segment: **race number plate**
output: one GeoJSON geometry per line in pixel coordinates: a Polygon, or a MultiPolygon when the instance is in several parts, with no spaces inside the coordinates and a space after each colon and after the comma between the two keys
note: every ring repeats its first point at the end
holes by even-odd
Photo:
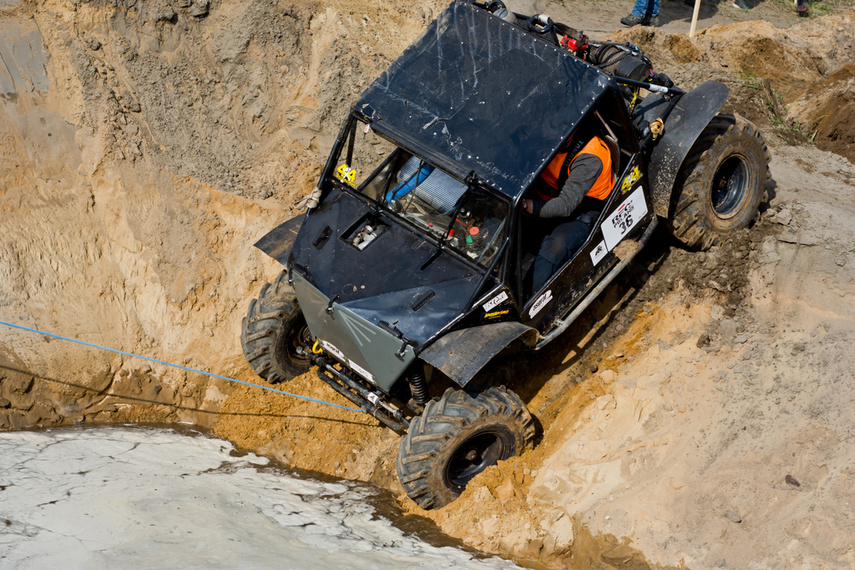
{"type": "Polygon", "coordinates": [[[612,250],[646,214],[648,210],[641,187],[639,186],[613,213],[606,218],[602,225],[602,231],[608,250],[612,250]]]}

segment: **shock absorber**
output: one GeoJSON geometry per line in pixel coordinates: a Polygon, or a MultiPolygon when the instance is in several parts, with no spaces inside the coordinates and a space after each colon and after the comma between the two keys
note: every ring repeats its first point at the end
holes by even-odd
{"type": "Polygon", "coordinates": [[[408,379],[411,391],[412,398],[408,404],[414,411],[420,411],[424,408],[424,404],[429,401],[429,395],[426,378],[424,372],[424,365],[420,362],[415,362],[409,369],[408,379]]]}

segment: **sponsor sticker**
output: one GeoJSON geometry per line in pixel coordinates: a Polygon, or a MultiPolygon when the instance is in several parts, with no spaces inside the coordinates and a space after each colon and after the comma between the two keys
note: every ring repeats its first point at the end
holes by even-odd
{"type": "Polygon", "coordinates": [[[491,319],[510,313],[510,309],[506,309],[504,310],[496,311],[488,313],[484,315],[484,318],[491,319]]]}
{"type": "Polygon", "coordinates": [[[368,371],[357,364],[351,360],[348,360],[349,366],[356,372],[372,383],[374,383],[374,378],[372,374],[368,371]]]}
{"type": "Polygon", "coordinates": [[[641,178],[641,174],[640,170],[637,165],[627,176],[622,182],[621,187],[621,193],[626,194],[632,187],[641,178]]]}
{"type": "Polygon", "coordinates": [[[534,302],[529,311],[529,317],[532,318],[544,307],[553,299],[552,292],[553,291],[549,290],[544,293],[534,302]]]}
{"type": "Polygon", "coordinates": [[[345,356],[343,352],[327,341],[321,340],[321,345],[324,350],[338,359],[343,362],[347,362],[347,358],[345,356]]]}
{"type": "Polygon", "coordinates": [[[641,187],[639,186],[633,192],[617,209],[605,219],[602,225],[602,230],[605,242],[608,250],[612,250],[629,232],[648,211],[641,187]]]}
{"type": "Polygon", "coordinates": [[[602,240],[590,253],[593,265],[595,266],[605,257],[609,250],[607,248],[604,240],[602,240]]]}
{"type": "Polygon", "coordinates": [[[503,291],[497,295],[483,305],[484,312],[490,312],[494,308],[509,298],[507,292],[503,291]]]}

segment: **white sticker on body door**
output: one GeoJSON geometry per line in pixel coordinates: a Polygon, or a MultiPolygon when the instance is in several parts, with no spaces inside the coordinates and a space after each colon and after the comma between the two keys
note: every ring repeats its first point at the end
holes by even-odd
{"type": "Polygon", "coordinates": [[[503,302],[509,298],[507,292],[503,291],[497,295],[483,305],[484,312],[489,312],[489,311],[503,302]]]}
{"type": "Polygon", "coordinates": [[[529,317],[532,318],[553,299],[552,290],[548,290],[540,296],[532,305],[529,310],[529,317]]]}
{"type": "Polygon", "coordinates": [[[609,252],[603,239],[590,253],[593,265],[597,265],[605,256],[609,252]]]}

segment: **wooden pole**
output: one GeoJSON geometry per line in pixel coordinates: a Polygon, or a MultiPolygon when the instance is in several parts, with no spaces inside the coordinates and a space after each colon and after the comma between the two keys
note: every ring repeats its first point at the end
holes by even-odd
{"type": "Polygon", "coordinates": [[[695,2],[689,36],[691,39],[694,35],[696,30],[697,22],[699,14],[699,10],[701,2],[701,0],[695,0],[695,2]]]}

